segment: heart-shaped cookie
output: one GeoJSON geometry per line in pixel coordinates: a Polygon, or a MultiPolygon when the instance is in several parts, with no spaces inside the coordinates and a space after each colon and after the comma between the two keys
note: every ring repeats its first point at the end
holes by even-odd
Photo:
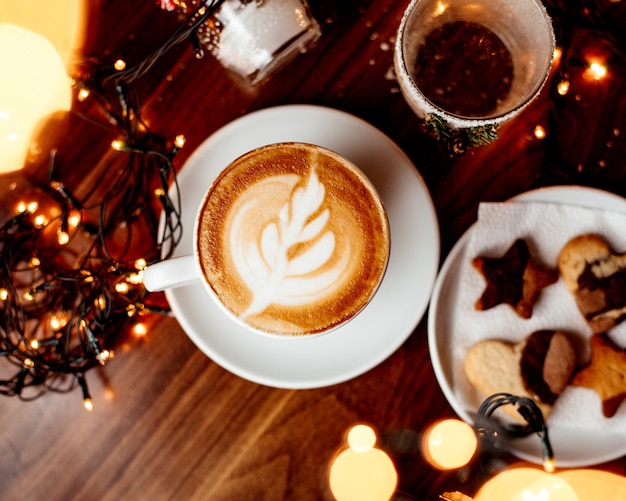
{"type": "Polygon", "coordinates": [[[573,295],[579,309],[594,333],[606,332],[626,318],[626,254],[615,253],[601,236],[594,234],[584,234],[574,238],[567,243],[561,251],[558,260],[558,269],[568,288],[573,295]]]}
{"type": "MultiPolygon", "coordinates": [[[[541,330],[531,334],[517,344],[497,339],[483,340],[472,346],[466,355],[464,367],[466,376],[471,384],[487,397],[493,394],[503,392],[533,398],[546,418],[556,399],[568,383],[574,371],[576,360],[576,352],[568,335],[558,331],[541,330]]],[[[521,417],[513,407],[504,407],[503,410],[520,421],[521,417]]]]}

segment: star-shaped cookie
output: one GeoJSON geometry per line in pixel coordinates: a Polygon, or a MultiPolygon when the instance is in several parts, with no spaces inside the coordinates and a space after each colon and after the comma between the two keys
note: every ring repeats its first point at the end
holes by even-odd
{"type": "Polygon", "coordinates": [[[626,351],[619,348],[610,340],[606,334],[596,334],[591,337],[591,360],[589,364],[575,375],[571,385],[589,388],[595,391],[601,397],[604,416],[608,418],[614,416],[623,400],[626,399],[626,351]]]}
{"type": "Polygon", "coordinates": [[[501,258],[493,258],[480,256],[473,259],[472,264],[483,276],[486,282],[486,287],[482,295],[474,306],[479,310],[485,310],[500,304],[509,304],[520,317],[527,319],[531,317],[533,306],[541,290],[551,284],[556,282],[558,278],[558,272],[538,265],[533,261],[526,242],[522,239],[517,239],[501,258]]]}

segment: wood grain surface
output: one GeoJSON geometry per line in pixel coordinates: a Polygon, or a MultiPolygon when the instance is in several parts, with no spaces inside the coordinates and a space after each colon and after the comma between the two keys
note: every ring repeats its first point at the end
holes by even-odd
{"type": "MultiPolygon", "coordinates": [[[[393,459],[399,474],[399,490],[418,500],[436,500],[442,492],[459,490],[471,495],[490,472],[476,464],[460,471],[442,472],[430,467],[419,450],[419,435],[431,422],[454,415],[435,379],[428,351],[426,316],[399,350],[372,370],[343,384],[312,390],[274,389],[241,379],[220,367],[197,349],[174,318],[154,315],[148,318],[148,334],[140,338],[125,334],[112,362],[87,374],[95,407],[92,413],[84,411],[80,390],[65,395],[49,394],[29,403],[10,398],[0,398],[0,500],[296,500],[329,500],[328,467],[351,425],[368,422],[380,435],[380,444],[393,459]]],[[[209,56],[197,61],[188,43],[170,50],[138,83],[145,118],[153,131],[169,139],[183,133],[188,141],[175,160],[177,169],[205,138],[230,121],[253,111],[284,104],[317,104],[349,112],[374,125],[394,140],[416,165],[432,194],[440,224],[442,260],[474,219],[480,201],[502,201],[529,189],[557,184],[577,184],[600,187],[626,197],[626,58],[595,31],[586,27],[573,27],[555,17],[556,34],[569,42],[560,57],[570,65],[571,93],[557,97],[553,77],[538,100],[512,122],[502,127],[498,141],[454,159],[441,151],[402,98],[392,70],[393,41],[408,0],[310,0],[311,7],[324,32],[318,43],[260,86],[249,89],[209,56]],[[583,69],[573,63],[586,57],[591,47],[603,49],[610,57],[610,76],[601,82],[581,82],[583,69]],[[539,123],[548,131],[542,141],[533,133],[539,123]]],[[[83,55],[136,62],[156,48],[179,24],[175,14],[162,11],[154,0],[89,0],[88,5],[88,35],[83,55]]],[[[65,166],[71,161],[86,168],[66,172],[77,188],[90,182],[88,166],[96,164],[112,139],[82,124],[70,123],[73,140],[62,151],[65,166]]],[[[600,467],[626,475],[626,457],[600,467]]],[[[15,176],[36,178],[40,174],[35,165],[15,176]]],[[[6,191],[8,183],[0,179],[0,193],[6,191]]]]}

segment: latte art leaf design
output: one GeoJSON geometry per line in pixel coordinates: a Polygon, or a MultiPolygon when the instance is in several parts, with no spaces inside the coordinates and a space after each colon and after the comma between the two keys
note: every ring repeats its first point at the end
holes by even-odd
{"type": "Polygon", "coordinates": [[[239,271],[253,295],[253,300],[242,316],[243,318],[264,311],[270,304],[295,305],[304,304],[313,300],[325,290],[336,282],[347,262],[347,256],[329,270],[323,272],[315,273],[328,261],[335,251],[336,243],[335,236],[332,231],[326,229],[330,214],[329,209],[320,210],[325,196],[325,187],[319,180],[316,173],[312,171],[304,187],[297,187],[293,192],[290,199],[280,210],[275,221],[269,223],[262,230],[259,241],[247,242],[241,253],[243,257],[239,271]],[[292,252],[295,245],[308,243],[301,252],[294,256],[292,252]]]}

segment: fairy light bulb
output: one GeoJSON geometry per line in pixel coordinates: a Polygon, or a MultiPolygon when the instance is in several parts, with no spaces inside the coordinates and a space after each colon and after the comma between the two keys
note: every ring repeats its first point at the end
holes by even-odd
{"type": "Polygon", "coordinates": [[[82,88],[78,91],[77,96],[77,98],[79,102],[83,102],[89,97],[90,93],[89,89],[83,88],[82,88]]]}
{"type": "Polygon", "coordinates": [[[48,220],[46,216],[42,214],[38,214],[35,218],[34,222],[36,226],[40,228],[45,226],[48,224],[48,220]]]}
{"type": "Polygon", "coordinates": [[[65,245],[69,242],[70,238],[68,233],[60,229],[57,232],[57,240],[60,246],[61,245],[65,245]]]}
{"type": "Polygon", "coordinates": [[[139,270],[137,273],[133,273],[128,276],[127,280],[130,284],[137,285],[143,283],[143,271],[139,270]]]}
{"type": "Polygon", "coordinates": [[[83,403],[85,410],[89,411],[87,412],[91,412],[94,410],[94,406],[93,402],[91,398],[84,398],[83,403]]]}
{"type": "Polygon", "coordinates": [[[114,356],[113,352],[109,350],[102,350],[96,357],[96,358],[99,362],[101,365],[105,365],[106,362],[114,356]]]}
{"type": "Polygon", "coordinates": [[[473,429],[469,424],[457,419],[447,419],[433,424],[425,431],[422,441],[422,447],[424,456],[431,465],[442,470],[456,469],[467,465],[474,455],[477,448],[477,438],[473,429]]]}
{"type": "Polygon", "coordinates": [[[128,283],[124,282],[117,282],[119,283],[115,284],[115,289],[118,293],[122,294],[126,294],[129,290],[129,286],[128,283]]]}
{"type": "Polygon", "coordinates": [[[186,140],[185,136],[183,135],[177,135],[174,142],[175,146],[180,149],[184,147],[186,140]]]}
{"type": "Polygon", "coordinates": [[[585,73],[590,77],[595,80],[601,80],[607,76],[608,72],[607,66],[598,61],[591,61],[588,68],[585,73]]]}
{"type": "Polygon", "coordinates": [[[117,71],[122,71],[126,68],[126,64],[124,60],[120,59],[119,59],[115,61],[114,66],[117,71]]]}
{"type": "Polygon", "coordinates": [[[81,221],[81,217],[80,214],[76,213],[72,213],[68,219],[68,224],[73,227],[75,228],[79,225],[81,221]]]}
{"type": "Polygon", "coordinates": [[[136,336],[141,337],[145,336],[147,333],[147,328],[144,323],[138,322],[140,323],[135,324],[133,328],[133,331],[136,336]]]}
{"type": "Polygon", "coordinates": [[[537,139],[544,139],[546,136],[546,131],[544,127],[540,125],[537,125],[534,129],[534,134],[537,139]]]}
{"type": "Polygon", "coordinates": [[[568,80],[564,79],[557,84],[557,91],[559,95],[564,96],[569,92],[570,85],[568,80]]]}
{"type": "Polygon", "coordinates": [[[125,147],[125,143],[123,141],[119,140],[114,140],[111,142],[111,146],[114,150],[118,151],[122,151],[125,147]]]}
{"type": "Polygon", "coordinates": [[[8,290],[4,289],[0,289],[0,300],[5,301],[8,299],[8,294],[9,296],[8,290]]]}

